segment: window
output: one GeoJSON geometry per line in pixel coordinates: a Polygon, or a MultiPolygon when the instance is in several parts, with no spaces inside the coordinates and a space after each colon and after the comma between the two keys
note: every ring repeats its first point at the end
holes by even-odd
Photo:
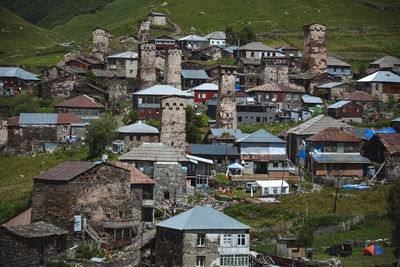
{"type": "Polygon", "coordinates": [[[248,266],[248,255],[220,255],[220,266],[248,266]]]}
{"type": "Polygon", "coordinates": [[[165,191],[164,194],[164,199],[169,199],[170,198],[169,193],[169,191],[165,191]]]}
{"type": "Polygon", "coordinates": [[[232,244],[232,235],[230,234],[224,234],[222,235],[222,239],[223,243],[222,241],[223,246],[231,246],[232,244]]]}
{"type": "Polygon", "coordinates": [[[257,123],[261,122],[261,121],[260,117],[256,117],[256,122],[259,122],[257,123]]]}
{"type": "Polygon", "coordinates": [[[246,244],[246,238],[245,234],[239,234],[237,240],[237,245],[240,246],[245,246],[246,244]]]}
{"type": "Polygon", "coordinates": [[[197,256],[196,259],[196,267],[204,267],[205,265],[205,256],[197,256]]]}
{"type": "Polygon", "coordinates": [[[137,136],[136,137],[136,141],[140,141],[141,137],[139,135],[137,136]]]}
{"type": "MultiPolygon", "coordinates": [[[[132,66],[134,65],[134,60],[132,59],[132,60],[130,60],[130,64],[132,66]]],[[[131,74],[133,74],[132,72],[131,74]]],[[[133,72],[133,71],[132,71],[133,72]]]]}
{"type": "Polygon", "coordinates": [[[294,98],[295,100],[299,100],[299,95],[295,95],[294,98]]]}
{"type": "Polygon", "coordinates": [[[205,246],[205,234],[198,234],[197,237],[197,246],[205,246]]]}
{"type": "Polygon", "coordinates": [[[287,100],[291,100],[291,94],[287,94],[287,100]]]}
{"type": "Polygon", "coordinates": [[[68,126],[63,126],[63,130],[65,133],[68,129],[68,126]]]}
{"type": "Polygon", "coordinates": [[[238,122],[242,122],[242,117],[240,116],[238,116],[238,120],[237,118],[238,122]]]}
{"type": "Polygon", "coordinates": [[[130,75],[133,75],[133,70],[130,70],[130,75]]]}
{"type": "Polygon", "coordinates": [[[251,57],[254,57],[254,52],[251,52],[251,57]]]}
{"type": "Polygon", "coordinates": [[[217,159],[217,163],[220,164],[222,164],[222,159],[218,158],[220,159],[217,159]]]}

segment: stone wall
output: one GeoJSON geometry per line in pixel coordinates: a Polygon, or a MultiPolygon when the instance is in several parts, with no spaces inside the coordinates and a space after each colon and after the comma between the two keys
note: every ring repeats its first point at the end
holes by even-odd
{"type": "Polygon", "coordinates": [[[304,41],[302,59],[302,71],[306,72],[309,71],[315,73],[323,73],[327,72],[327,62],[326,49],[325,36],[326,26],[322,24],[315,23],[310,25],[306,25],[303,27],[304,33],[304,41]]]}
{"type": "Polygon", "coordinates": [[[144,43],[146,44],[141,44],[139,47],[139,65],[138,74],[140,81],[140,88],[142,89],[150,87],[156,84],[156,67],[155,65],[156,61],[156,57],[155,52],[156,48],[155,44],[150,44],[144,43]]]}
{"type": "Polygon", "coordinates": [[[216,117],[216,122],[217,128],[232,129],[236,129],[237,125],[236,107],[235,88],[236,67],[228,66],[220,66],[220,72],[218,96],[217,112],[216,117]]]}
{"type": "Polygon", "coordinates": [[[44,82],[60,78],[61,77],[67,76],[71,74],[71,73],[60,68],[56,66],[52,66],[48,68],[47,68],[42,71],[41,80],[43,82],[44,82]]]}
{"type": "Polygon", "coordinates": [[[131,187],[130,195],[132,203],[132,217],[141,220],[142,218],[142,201],[143,185],[133,184],[131,187]]]}
{"type": "Polygon", "coordinates": [[[176,200],[180,199],[184,191],[186,178],[182,175],[182,165],[177,162],[154,162],[154,171],[153,180],[155,180],[157,184],[155,186],[154,196],[155,200],[161,201],[165,199],[169,200],[172,204],[176,200]]]}
{"type": "Polygon", "coordinates": [[[52,125],[50,126],[33,126],[11,127],[8,130],[8,146],[12,149],[19,149],[27,151],[42,150],[45,142],[49,142],[58,143],[59,139],[58,138],[57,132],[58,130],[56,125],[52,125]]]}
{"type": "Polygon", "coordinates": [[[262,72],[260,76],[261,84],[270,83],[276,83],[281,84],[288,85],[289,81],[289,59],[284,57],[277,57],[273,58],[269,57],[264,57],[261,61],[262,65],[261,70],[262,68],[262,72]]]}
{"type": "Polygon", "coordinates": [[[0,148],[6,145],[8,140],[8,130],[7,130],[9,114],[9,108],[7,107],[0,107],[0,148]]]}
{"type": "Polygon", "coordinates": [[[155,240],[155,249],[156,251],[155,256],[155,260],[156,266],[163,267],[182,267],[183,249],[183,232],[171,229],[157,227],[156,235],[155,240]]]}
{"type": "Polygon", "coordinates": [[[164,84],[169,85],[170,85],[176,88],[181,89],[181,71],[182,51],[179,49],[168,49],[166,53],[165,63],[164,74],[164,84]]]}
{"type": "Polygon", "coordinates": [[[75,75],[67,75],[69,76],[64,76],[54,80],[50,80],[39,84],[38,83],[39,97],[46,99],[50,99],[60,97],[65,97],[69,96],[74,89],[77,84],[76,77],[75,75]]]}
{"type": "Polygon", "coordinates": [[[149,40],[150,42],[150,31],[151,21],[140,21],[139,24],[138,35],[138,39],[137,39],[139,44],[148,42],[149,40]]]}
{"type": "Polygon", "coordinates": [[[399,153],[393,154],[391,155],[387,152],[385,152],[386,158],[386,169],[385,167],[386,173],[386,179],[388,179],[390,181],[395,181],[395,180],[400,178],[400,157],[399,153]]]}
{"type": "Polygon", "coordinates": [[[205,234],[205,246],[197,246],[197,241],[198,233],[184,233],[183,248],[184,253],[183,258],[183,262],[182,266],[195,266],[197,256],[205,256],[205,266],[219,266],[219,257],[220,237],[221,235],[216,233],[212,234],[205,234]]]}
{"type": "Polygon", "coordinates": [[[102,62],[106,62],[109,50],[109,32],[106,30],[100,28],[96,28],[93,32],[93,48],[92,50],[93,54],[93,58],[97,59],[102,62]]]}
{"type": "Polygon", "coordinates": [[[160,141],[178,152],[184,154],[186,150],[187,145],[186,138],[186,118],[187,98],[180,96],[171,96],[169,97],[165,97],[161,99],[161,126],[160,141]]]}

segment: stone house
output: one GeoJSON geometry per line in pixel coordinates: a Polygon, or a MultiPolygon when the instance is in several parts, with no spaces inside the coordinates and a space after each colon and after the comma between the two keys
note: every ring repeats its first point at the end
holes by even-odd
{"type": "Polygon", "coordinates": [[[38,83],[38,93],[40,98],[46,99],[50,99],[60,97],[66,97],[70,95],[73,91],[78,83],[77,78],[75,74],[71,73],[51,80],[48,80],[38,83]]]}
{"type": "Polygon", "coordinates": [[[43,149],[48,150],[56,149],[59,143],[68,141],[68,136],[75,135],[79,138],[84,136],[85,123],[86,122],[70,114],[44,113],[21,113],[19,117],[11,118],[8,121],[8,139],[7,146],[12,149],[20,149],[28,151],[41,150],[43,149]]]}
{"type": "Polygon", "coordinates": [[[208,34],[204,36],[204,38],[209,40],[209,46],[216,46],[224,48],[226,47],[226,36],[225,32],[219,31],[215,31],[213,32],[208,34]]]}
{"type": "Polygon", "coordinates": [[[138,69],[138,53],[129,51],[127,51],[122,53],[110,56],[107,57],[107,69],[110,70],[124,71],[125,73],[125,77],[128,78],[132,78],[137,77],[138,69]]]}
{"type": "Polygon", "coordinates": [[[271,47],[260,42],[252,42],[238,48],[235,52],[236,52],[236,58],[247,58],[260,59],[264,57],[284,57],[285,55],[281,52],[271,47]]]}
{"type": "Polygon", "coordinates": [[[97,69],[104,70],[106,65],[105,63],[106,57],[103,53],[103,52],[98,51],[100,57],[104,57],[104,62],[99,59],[80,57],[68,60],[65,64],[65,65],[69,67],[73,67],[81,69],[86,72],[86,71],[91,70],[97,69]]]}
{"type": "Polygon", "coordinates": [[[60,66],[55,65],[44,69],[42,72],[41,77],[41,81],[44,82],[56,79],[73,74],[73,72],[67,69],[60,66]]]}
{"type": "Polygon", "coordinates": [[[191,55],[189,59],[190,60],[214,61],[222,59],[232,58],[232,56],[230,53],[219,46],[209,46],[211,47],[206,47],[196,50],[192,51],[191,55]]]}
{"type": "Polygon", "coordinates": [[[328,100],[337,100],[348,95],[354,91],[355,91],[355,88],[350,85],[351,84],[340,82],[330,82],[328,83],[327,83],[316,86],[317,94],[319,96],[324,98],[328,100]]]}
{"type": "Polygon", "coordinates": [[[180,266],[185,267],[194,266],[198,267],[235,266],[249,266],[249,246],[250,240],[249,227],[222,213],[208,206],[197,206],[192,209],[156,224],[155,253],[155,262],[156,266],[165,267],[171,267],[180,266]]]}
{"type": "Polygon", "coordinates": [[[299,88],[303,89],[308,93],[312,95],[318,95],[318,91],[316,87],[322,84],[324,84],[332,82],[342,82],[340,77],[327,73],[328,72],[322,73],[313,73],[308,72],[304,73],[300,73],[292,75],[289,76],[289,85],[295,88],[299,88]]]}
{"type": "Polygon", "coordinates": [[[240,157],[245,169],[243,172],[246,174],[268,174],[269,170],[273,170],[273,168],[280,168],[285,167],[286,157],[286,141],[279,138],[262,129],[261,129],[251,134],[246,136],[236,141],[240,148],[240,157]]]}
{"type": "Polygon", "coordinates": [[[237,140],[246,136],[246,134],[243,134],[241,130],[239,129],[226,129],[214,128],[210,128],[208,132],[206,134],[202,142],[204,144],[220,144],[235,143],[236,141],[237,140]]]}
{"type": "Polygon", "coordinates": [[[185,192],[186,182],[186,178],[182,168],[187,165],[188,159],[183,155],[175,151],[171,148],[161,143],[144,143],[138,147],[134,148],[129,152],[119,157],[120,161],[132,164],[141,171],[150,177],[154,179],[156,183],[154,192],[155,198],[158,201],[173,199],[180,199],[185,192]]]}
{"type": "Polygon", "coordinates": [[[181,70],[181,77],[182,87],[181,85],[182,90],[187,90],[194,87],[204,83],[207,83],[209,81],[209,77],[205,71],[206,70],[181,70]]]}
{"type": "Polygon", "coordinates": [[[239,58],[237,64],[237,69],[238,73],[245,74],[255,74],[260,72],[261,68],[261,59],[249,58],[239,58]]]}
{"type": "Polygon", "coordinates": [[[60,164],[46,172],[40,174],[34,178],[32,198],[32,220],[39,219],[52,222],[56,225],[68,231],[68,243],[72,244],[79,240],[83,234],[87,234],[97,242],[104,243],[97,233],[102,232],[107,232],[110,240],[118,241],[118,245],[130,244],[131,236],[142,217],[142,210],[137,207],[143,203],[136,203],[132,197],[138,198],[131,191],[131,176],[133,175],[129,169],[104,162],[67,161],[60,164]]]}
{"type": "Polygon", "coordinates": [[[152,25],[163,26],[165,26],[167,24],[166,19],[166,15],[162,13],[158,12],[152,12],[148,14],[148,21],[150,21],[152,25]]]}
{"type": "Polygon", "coordinates": [[[380,70],[384,70],[391,71],[395,73],[400,74],[400,59],[392,56],[385,56],[373,62],[371,62],[367,70],[367,73],[370,74],[380,70]]]}
{"type": "Polygon", "coordinates": [[[357,80],[357,84],[359,84],[369,93],[374,97],[378,97],[380,101],[384,102],[388,102],[390,96],[393,96],[395,100],[400,98],[400,76],[393,73],[389,71],[378,71],[361,79],[357,80]]]}
{"type": "Polygon", "coordinates": [[[137,147],[144,143],[159,143],[159,130],[156,128],[146,124],[139,121],[139,122],[118,128],[117,131],[119,139],[124,141],[124,151],[130,151],[132,148],[137,147]]]}
{"type": "Polygon", "coordinates": [[[327,114],[333,118],[346,122],[362,122],[363,112],[363,107],[360,105],[354,102],[346,100],[342,100],[340,101],[327,107],[327,114]]]}
{"type": "Polygon", "coordinates": [[[274,83],[267,83],[265,84],[248,89],[245,90],[245,92],[252,96],[262,105],[275,106],[278,112],[283,109],[290,110],[294,110],[301,109],[302,105],[301,98],[304,93],[304,90],[294,88],[286,85],[274,83]]]}
{"type": "Polygon", "coordinates": [[[27,91],[32,91],[34,86],[41,80],[38,75],[29,72],[22,69],[18,67],[0,67],[0,95],[6,95],[11,96],[27,91]]]}
{"type": "Polygon", "coordinates": [[[79,95],[83,94],[88,96],[92,98],[96,101],[100,103],[105,104],[108,102],[109,98],[109,92],[95,85],[88,83],[84,83],[86,84],[78,84],[78,85],[74,87],[73,92],[72,90],[71,95],[79,95]]]}
{"type": "Polygon", "coordinates": [[[364,156],[368,157],[371,161],[380,164],[384,164],[383,168],[378,177],[384,177],[390,181],[394,181],[400,177],[400,133],[375,133],[371,139],[365,143],[364,150],[364,156]]]}
{"type": "Polygon", "coordinates": [[[337,58],[332,56],[327,56],[327,71],[328,73],[336,76],[340,76],[344,82],[350,82],[351,76],[351,65],[345,62],[344,62],[337,58]]]}
{"type": "Polygon", "coordinates": [[[86,95],[80,95],[66,100],[64,100],[58,104],[57,103],[54,107],[56,113],[69,113],[83,120],[88,121],[95,119],[98,119],[104,116],[105,108],[102,104],[97,103],[94,99],[86,95]]]}
{"type": "Polygon", "coordinates": [[[338,100],[344,100],[351,101],[363,106],[363,109],[372,109],[373,107],[373,102],[376,100],[371,95],[366,92],[360,91],[355,91],[351,93],[344,97],[339,98],[338,100]]]}
{"type": "Polygon", "coordinates": [[[67,231],[64,230],[52,224],[51,224],[41,221],[30,224],[19,226],[0,226],[0,265],[5,267],[12,266],[46,266],[49,260],[58,257],[66,256],[66,247],[67,249],[66,237],[67,231]]]}
{"type": "Polygon", "coordinates": [[[327,63],[326,46],[325,35],[326,29],[326,25],[318,23],[314,23],[303,26],[304,36],[304,43],[302,53],[302,64],[301,68],[303,72],[316,73],[327,73],[327,63]]]}
{"type": "Polygon", "coordinates": [[[288,130],[286,139],[288,148],[287,149],[287,153],[291,161],[296,165],[305,166],[306,151],[306,147],[305,140],[309,137],[320,132],[325,129],[331,127],[338,128],[348,133],[354,132],[354,127],[351,126],[325,115],[321,114],[309,120],[288,130]]]}

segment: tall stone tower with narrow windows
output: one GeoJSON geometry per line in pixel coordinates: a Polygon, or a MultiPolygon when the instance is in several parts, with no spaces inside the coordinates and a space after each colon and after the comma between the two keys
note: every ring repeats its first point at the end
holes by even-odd
{"type": "Polygon", "coordinates": [[[138,34],[138,39],[137,39],[139,44],[144,43],[150,41],[150,31],[151,21],[142,20],[144,21],[139,21],[138,34]]]}
{"type": "Polygon", "coordinates": [[[261,61],[262,65],[262,71],[260,79],[261,83],[261,84],[270,83],[275,83],[287,85],[289,82],[289,62],[288,58],[284,57],[263,57],[261,61]]]}
{"type": "Polygon", "coordinates": [[[219,71],[219,79],[218,102],[217,107],[216,122],[217,128],[232,129],[236,129],[237,125],[236,110],[235,85],[235,79],[237,72],[236,67],[230,66],[220,66],[219,71]]]}
{"type": "Polygon", "coordinates": [[[317,23],[312,24],[303,26],[304,34],[304,42],[302,58],[302,72],[322,73],[326,73],[327,71],[326,41],[325,40],[326,25],[317,23]]]}
{"type": "Polygon", "coordinates": [[[93,30],[93,45],[92,54],[93,58],[97,59],[102,62],[105,62],[107,58],[109,51],[109,31],[105,29],[99,28],[97,28],[93,30]]]}
{"type": "Polygon", "coordinates": [[[184,96],[166,96],[161,99],[161,126],[160,141],[164,144],[183,154],[186,152],[187,143],[186,140],[186,118],[187,98],[184,96]]]}
{"type": "Polygon", "coordinates": [[[178,49],[168,49],[166,53],[165,63],[164,74],[164,84],[169,85],[170,85],[176,88],[181,89],[181,68],[182,54],[182,50],[178,49]]]}
{"type": "Polygon", "coordinates": [[[138,76],[140,79],[139,84],[140,82],[140,89],[142,89],[150,87],[156,84],[156,56],[155,52],[156,48],[155,44],[144,43],[139,45],[139,57],[138,76]]]}

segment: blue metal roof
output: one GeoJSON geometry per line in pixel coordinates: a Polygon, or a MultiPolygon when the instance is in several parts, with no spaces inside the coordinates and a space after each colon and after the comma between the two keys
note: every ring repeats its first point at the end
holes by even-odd
{"type": "Polygon", "coordinates": [[[57,124],[58,118],[58,114],[56,113],[21,113],[19,119],[19,125],[44,125],[57,124]]]}
{"type": "Polygon", "coordinates": [[[351,102],[351,101],[346,100],[342,100],[338,102],[327,107],[329,109],[336,109],[341,107],[351,102]]]}
{"type": "Polygon", "coordinates": [[[243,138],[245,136],[240,129],[227,129],[215,128],[211,128],[210,131],[213,136],[222,136],[224,132],[225,133],[228,133],[233,136],[237,139],[243,138]]]}
{"type": "Polygon", "coordinates": [[[216,156],[221,155],[235,156],[239,156],[239,153],[234,149],[232,145],[218,144],[190,144],[189,147],[190,145],[191,154],[196,155],[212,155],[216,156]]]}
{"type": "Polygon", "coordinates": [[[238,140],[237,139],[237,143],[285,143],[287,142],[283,140],[262,129],[261,129],[249,135],[238,140]]]}
{"type": "Polygon", "coordinates": [[[209,206],[196,206],[196,207],[156,224],[157,227],[162,227],[179,230],[249,230],[250,227],[240,222],[209,206]]]}
{"type": "Polygon", "coordinates": [[[209,78],[205,71],[203,70],[181,70],[181,75],[186,79],[204,79],[208,80],[209,78]]]}
{"type": "Polygon", "coordinates": [[[18,67],[0,67],[0,77],[14,77],[19,78],[25,80],[29,80],[40,81],[40,79],[37,75],[24,70],[18,67]]]}
{"type": "Polygon", "coordinates": [[[158,129],[154,127],[141,122],[136,122],[138,123],[131,124],[117,129],[117,132],[122,133],[149,133],[158,134],[159,132],[159,130],[158,129]]]}
{"type": "Polygon", "coordinates": [[[357,82],[381,82],[396,83],[400,83],[400,76],[397,75],[389,71],[378,71],[361,79],[357,80],[357,82]]]}
{"type": "Polygon", "coordinates": [[[370,163],[371,161],[367,158],[360,155],[360,153],[332,153],[328,152],[326,153],[312,153],[312,156],[315,161],[319,163],[370,163]]]}
{"type": "Polygon", "coordinates": [[[344,84],[343,82],[331,82],[329,83],[328,83],[317,86],[317,88],[326,89],[330,89],[337,86],[344,84]]]}
{"type": "Polygon", "coordinates": [[[190,97],[192,97],[193,96],[183,91],[169,85],[154,85],[154,86],[141,90],[137,92],[133,93],[133,95],[139,95],[137,96],[144,95],[157,95],[161,96],[174,95],[190,97]]]}
{"type": "Polygon", "coordinates": [[[160,12],[152,12],[148,15],[161,16],[166,16],[166,15],[160,12]]]}
{"type": "Polygon", "coordinates": [[[303,95],[302,98],[303,102],[307,104],[323,104],[323,102],[321,98],[315,96],[307,95],[303,95]]]}
{"type": "Polygon", "coordinates": [[[230,46],[223,49],[227,51],[230,53],[235,53],[233,52],[239,48],[238,46],[230,46]]]}
{"type": "Polygon", "coordinates": [[[179,41],[193,41],[204,42],[208,42],[210,41],[206,39],[196,35],[190,35],[188,36],[187,36],[183,38],[179,39],[179,41]]]}

